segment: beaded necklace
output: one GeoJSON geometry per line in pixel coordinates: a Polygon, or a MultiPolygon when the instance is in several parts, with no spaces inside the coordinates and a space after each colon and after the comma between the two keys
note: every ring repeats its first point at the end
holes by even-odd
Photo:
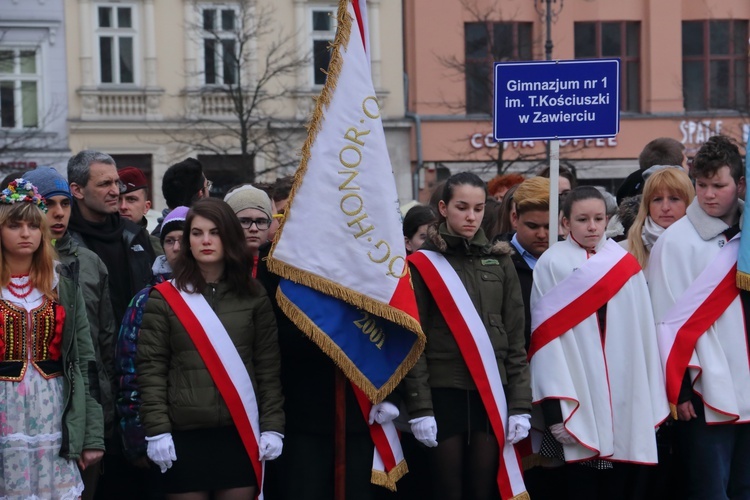
{"type": "Polygon", "coordinates": [[[8,291],[14,296],[20,299],[23,299],[30,295],[33,289],[28,273],[23,275],[12,275],[7,287],[8,291]]]}

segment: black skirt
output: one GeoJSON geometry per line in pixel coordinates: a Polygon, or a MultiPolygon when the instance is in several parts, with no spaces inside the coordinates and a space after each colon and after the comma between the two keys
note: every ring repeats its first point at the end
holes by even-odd
{"type": "Polygon", "coordinates": [[[172,435],[177,459],[164,474],[160,474],[164,493],[183,493],[199,491],[211,491],[253,486],[257,486],[256,477],[249,458],[238,432],[234,426],[180,431],[174,431],[172,435]]]}
{"type": "Polygon", "coordinates": [[[494,435],[485,409],[478,391],[470,390],[443,388],[432,388],[432,401],[438,432],[437,438],[438,442],[456,435],[461,435],[473,432],[483,432],[494,435]]]}

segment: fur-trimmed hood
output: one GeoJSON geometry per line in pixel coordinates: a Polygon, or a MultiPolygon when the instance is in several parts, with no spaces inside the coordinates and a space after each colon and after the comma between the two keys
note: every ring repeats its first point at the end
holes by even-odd
{"type": "Polygon", "coordinates": [[[491,244],[481,228],[479,230],[471,241],[459,236],[448,233],[445,223],[438,225],[433,225],[428,228],[427,237],[425,244],[422,248],[436,250],[442,253],[449,253],[459,248],[467,250],[467,253],[475,254],[512,255],[514,251],[511,244],[505,241],[497,241],[491,244]]]}

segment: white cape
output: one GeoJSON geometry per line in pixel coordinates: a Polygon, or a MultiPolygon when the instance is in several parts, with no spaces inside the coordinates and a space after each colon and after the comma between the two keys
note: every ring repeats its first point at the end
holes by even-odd
{"type": "MultiPolygon", "coordinates": [[[[603,347],[596,313],[540,349],[531,359],[532,391],[535,404],[547,399],[559,399],[566,428],[579,442],[563,446],[566,460],[570,462],[594,458],[650,464],[657,462],[655,428],[668,416],[669,412],[648,291],[643,273],[639,272],[628,280],[620,290],[607,304],[605,341],[603,347]]],[[[534,270],[534,284],[531,296],[532,315],[536,304],[547,293],[587,261],[586,251],[570,238],[552,247],[542,255],[534,270]]],[[[625,252],[615,243],[604,240],[597,246],[614,245],[619,252],[625,252]]]]}
{"type": "MultiPolygon", "coordinates": [[[[750,371],[747,338],[741,299],[737,297],[718,320],[698,339],[688,368],[694,389],[703,399],[707,423],[750,422],[750,371]]],[[[713,260],[726,242],[723,234],[707,240],[702,239],[687,216],[672,224],[657,241],[650,256],[648,275],[654,314],[657,323],[661,321],[672,306],[699,275],[713,260]]]]}

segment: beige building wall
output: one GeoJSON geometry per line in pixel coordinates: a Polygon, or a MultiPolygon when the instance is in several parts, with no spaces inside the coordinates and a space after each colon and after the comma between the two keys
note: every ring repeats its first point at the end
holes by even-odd
{"type": "MultiPolygon", "coordinates": [[[[150,164],[153,200],[157,209],[165,208],[159,182],[169,165],[186,157],[209,153],[199,149],[200,137],[192,137],[186,116],[205,117],[227,125],[226,98],[201,97],[203,57],[202,42],[195,29],[201,18],[194,0],[123,0],[118,2],[89,0],[65,0],[68,77],[70,149],[75,153],[83,149],[95,149],[114,155],[123,161],[143,161],[150,164]],[[100,81],[98,36],[104,36],[98,27],[97,10],[99,6],[132,7],[135,63],[134,82],[126,84],[107,84],[100,81]]],[[[400,197],[403,202],[411,200],[411,179],[409,155],[411,123],[404,118],[402,15],[401,2],[370,0],[367,10],[370,20],[373,79],[381,104],[388,143],[400,197]]],[[[312,49],[311,17],[314,10],[330,10],[335,15],[337,2],[308,0],[259,0],[256,8],[270,14],[271,23],[264,27],[265,34],[257,39],[245,78],[250,80],[257,75],[272,43],[283,40],[298,58],[309,57],[312,49]]],[[[275,101],[266,110],[273,120],[272,129],[293,133],[285,142],[285,154],[295,161],[306,135],[304,127],[320,87],[312,84],[312,63],[310,62],[291,75],[274,83],[275,90],[288,89],[292,92],[284,99],[275,101]]],[[[260,176],[257,180],[270,182],[277,176],[293,172],[296,165],[260,176]]],[[[237,2],[205,0],[197,5],[230,8],[237,2]]],[[[260,158],[255,169],[261,171],[268,167],[260,158]]],[[[230,144],[229,154],[238,154],[238,145],[230,144]]]]}
{"type": "MultiPolygon", "coordinates": [[[[580,177],[591,180],[610,179],[612,184],[637,168],[637,157],[644,145],[653,138],[667,136],[682,141],[690,155],[713,133],[722,132],[735,138],[743,144],[750,120],[746,109],[686,111],[683,99],[682,22],[692,20],[750,20],[750,3],[746,0],[648,0],[640,1],[582,0],[566,0],[552,23],[553,59],[573,59],[575,54],[574,26],[576,22],[640,21],[640,112],[620,114],[620,131],[616,138],[585,141],[562,141],[561,146],[561,161],[575,166],[580,177]]],[[[435,167],[446,167],[451,171],[473,169],[488,179],[496,174],[489,162],[497,155],[498,146],[492,139],[492,121],[489,115],[467,115],[465,106],[466,82],[463,74],[446,64],[446,60],[464,62],[464,23],[481,20],[532,23],[533,59],[544,60],[545,26],[532,0],[479,0],[475,2],[460,2],[452,0],[413,0],[405,6],[405,65],[409,84],[408,110],[418,115],[421,122],[421,155],[428,178],[421,173],[420,187],[428,189],[433,181],[435,167]],[[474,12],[469,12],[465,5],[474,5],[474,12]]],[[[533,157],[530,161],[520,161],[512,168],[524,173],[544,163],[544,141],[504,143],[504,159],[515,160],[533,157]]],[[[412,166],[416,171],[419,156],[416,132],[412,137],[412,166]]],[[[559,10],[561,2],[554,2],[552,7],[559,10]]]]}

